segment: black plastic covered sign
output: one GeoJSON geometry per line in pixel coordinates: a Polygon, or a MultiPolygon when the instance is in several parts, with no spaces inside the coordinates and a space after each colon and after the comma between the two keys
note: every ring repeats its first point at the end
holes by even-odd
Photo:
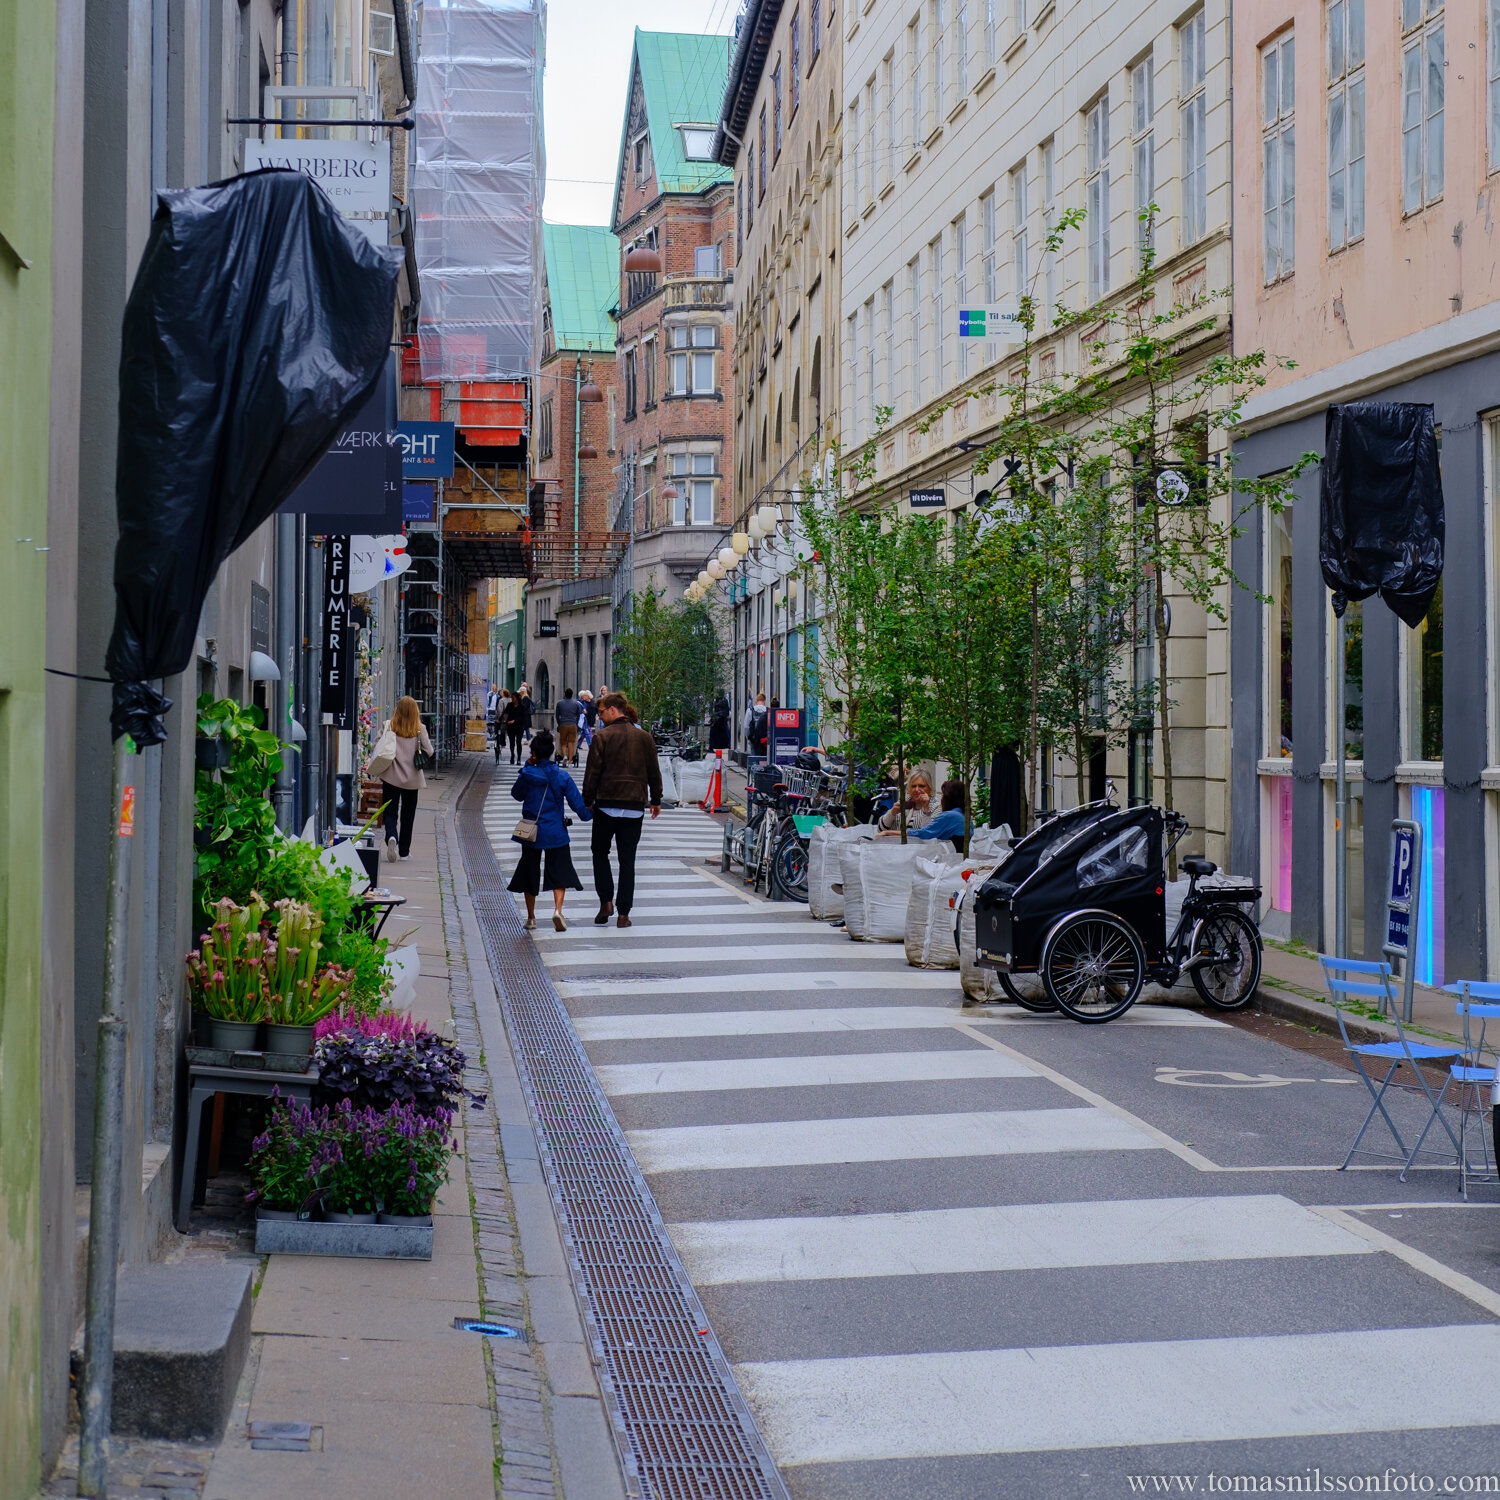
{"type": "Polygon", "coordinates": [[[114,685],[112,736],[129,732],[139,747],[161,742],[169,701],[150,686],[151,679],[174,675],[189,664],[203,599],[222,561],[266,520],[313,467],[353,410],[361,406],[387,363],[401,252],[376,246],[346,222],[309,178],[291,171],[262,171],[205,187],[162,193],[123,321],[117,474],[116,616],[105,664],[114,685]]]}
{"type": "Polygon", "coordinates": [[[1412,628],[1423,621],[1441,578],[1444,558],[1445,518],[1433,409],[1427,404],[1362,402],[1328,407],[1322,478],[1320,524],[1320,560],[1324,580],[1332,591],[1334,612],[1341,616],[1347,603],[1379,593],[1399,619],[1412,628]]]}

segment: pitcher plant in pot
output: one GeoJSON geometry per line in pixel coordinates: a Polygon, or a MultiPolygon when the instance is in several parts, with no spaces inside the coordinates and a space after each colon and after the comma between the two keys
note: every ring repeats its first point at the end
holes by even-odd
{"type": "Polygon", "coordinates": [[[212,1045],[232,1051],[254,1049],[266,1005],[266,952],[269,939],[261,924],[268,908],[255,896],[243,908],[226,897],[213,905],[213,919],[199,947],[187,955],[187,977],[193,1005],[210,1018],[212,1045]]]}

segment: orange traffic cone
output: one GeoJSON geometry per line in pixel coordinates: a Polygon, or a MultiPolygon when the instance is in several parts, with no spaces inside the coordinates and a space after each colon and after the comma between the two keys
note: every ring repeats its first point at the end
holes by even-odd
{"type": "Polygon", "coordinates": [[[719,810],[722,804],[722,778],[723,752],[718,750],[715,754],[715,764],[705,798],[699,805],[702,810],[710,812],[719,810]]]}

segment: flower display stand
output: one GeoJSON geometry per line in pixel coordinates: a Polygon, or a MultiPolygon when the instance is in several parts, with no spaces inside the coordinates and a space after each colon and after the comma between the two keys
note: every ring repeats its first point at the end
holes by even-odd
{"type": "Polygon", "coordinates": [[[430,1261],[433,1256],[433,1223],[331,1223],[307,1219],[284,1219],[257,1216],[255,1248],[258,1254],[275,1253],[430,1261]]]}

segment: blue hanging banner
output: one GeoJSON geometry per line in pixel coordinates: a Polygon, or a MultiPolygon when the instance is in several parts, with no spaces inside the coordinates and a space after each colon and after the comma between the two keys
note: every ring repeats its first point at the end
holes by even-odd
{"type": "Polygon", "coordinates": [[[408,480],[430,480],[453,477],[455,470],[455,428],[452,422],[402,421],[397,424],[397,442],[401,450],[403,477],[408,480]]]}

